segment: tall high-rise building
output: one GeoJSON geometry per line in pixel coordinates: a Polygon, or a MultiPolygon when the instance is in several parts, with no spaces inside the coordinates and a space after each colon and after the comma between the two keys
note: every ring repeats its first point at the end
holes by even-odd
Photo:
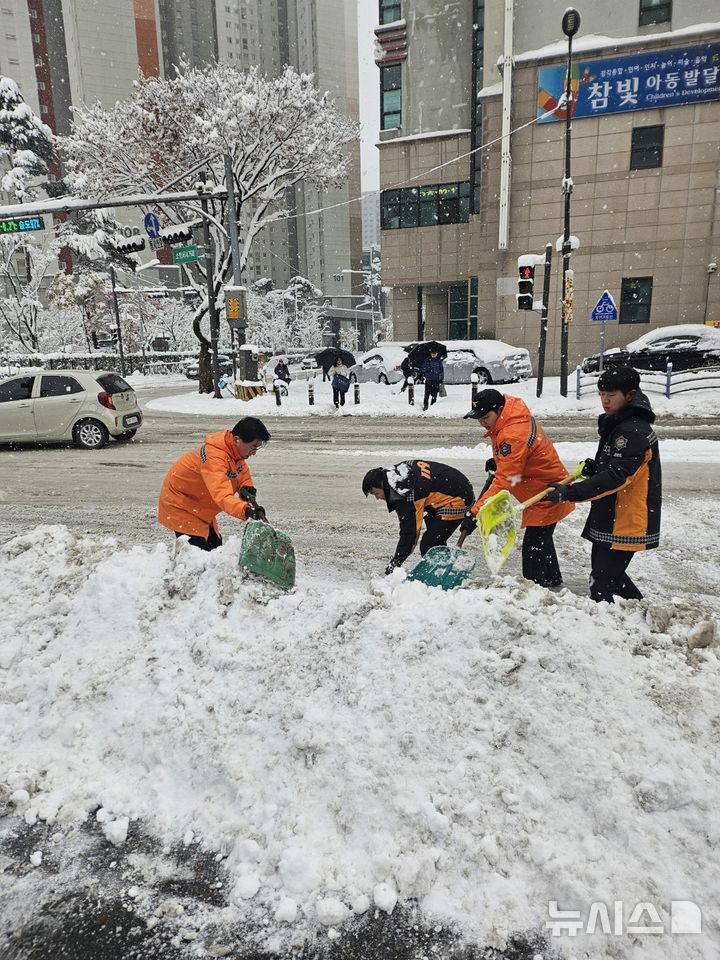
{"type": "MultiPolygon", "coordinates": [[[[395,336],[399,339],[497,337],[536,352],[539,326],[538,313],[517,310],[518,255],[540,254],[564,232],[564,94],[569,44],[561,28],[567,0],[544,0],[541,14],[534,0],[451,0],[440,7],[432,0],[378,0],[377,57],[381,105],[380,162],[383,281],[393,288],[395,336]]],[[[599,325],[589,319],[593,306],[607,287],[619,306],[619,323],[607,324],[607,346],[624,344],[656,326],[720,319],[720,283],[713,267],[720,251],[720,213],[715,199],[720,175],[720,29],[714,0],[610,0],[604,5],[577,4],[583,20],[573,42],[572,93],[571,232],[580,242],[570,261],[574,274],[574,318],[569,330],[569,368],[598,349],[599,325]]],[[[555,253],[550,299],[548,370],[557,372],[560,355],[560,256],[555,253]]],[[[535,297],[539,300],[542,270],[537,269],[535,297]]]]}
{"type": "MultiPolygon", "coordinates": [[[[338,110],[356,119],[359,115],[356,2],[352,0],[216,0],[219,58],[244,69],[255,66],[266,76],[277,76],[288,64],[303,72],[314,74],[317,88],[333,95],[338,110]]],[[[348,182],[342,187],[321,192],[298,187],[290,201],[294,217],[265,228],[256,239],[246,273],[246,283],[270,276],[277,286],[283,286],[297,273],[306,276],[327,295],[342,296],[358,290],[358,276],[343,271],[359,269],[361,254],[361,203],[346,203],[351,198],[360,196],[359,145],[351,144],[353,163],[348,182]]]]}
{"type": "Polygon", "coordinates": [[[158,16],[162,45],[163,75],[171,77],[184,62],[192,66],[201,66],[215,62],[218,56],[217,22],[214,0],[158,0],[158,16]]]}

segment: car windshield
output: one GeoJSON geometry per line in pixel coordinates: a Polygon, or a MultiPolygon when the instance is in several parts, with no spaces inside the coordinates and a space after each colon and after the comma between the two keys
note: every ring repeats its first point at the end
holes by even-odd
{"type": "Polygon", "coordinates": [[[98,376],[97,381],[107,393],[111,394],[131,391],[132,387],[120,376],[114,373],[109,373],[98,376]]]}

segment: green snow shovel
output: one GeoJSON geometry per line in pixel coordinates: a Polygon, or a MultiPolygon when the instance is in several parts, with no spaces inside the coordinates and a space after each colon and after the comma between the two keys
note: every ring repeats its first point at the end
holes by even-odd
{"type": "MultiPolygon", "coordinates": [[[[514,548],[517,534],[516,523],[523,510],[542,500],[553,488],[548,487],[524,502],[516,504],[508,490],[502,490],[486,501],[479,511],[477,517],[477,524],[485,559],[491,573],[498,573],[514,548]]],[[[560,483],[570,483],[584,474],[585,461],[582,461],[574,471],[563,479],[560,483]]]]}
{"type": "Polygon", "coordinates": [[[443,546],[432,547],[418,563],[408,575],[408,580],[421,582],[429,586],[438,586],[445,590],[450,590],[460,585],[471,576],[477,562],[473,555],[466,551],[459,549],[467,535],[463,532],[460,536],[457,547],[443,546]]]}
{"type": "Polygon", "coordinates": [[[294,586],[296,569],[294,548],[288,535],[276,529],[266,522],[257,520],[246,521],[239,557],[239,565],[258,576],[275,584],[285,590],[289,590],[294,586]]]}

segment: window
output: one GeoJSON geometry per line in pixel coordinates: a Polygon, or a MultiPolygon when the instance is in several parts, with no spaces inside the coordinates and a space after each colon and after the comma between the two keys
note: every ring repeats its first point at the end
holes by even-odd
{"type": "Polygon", "coordinates": [[[639,21],[639,26],[661,23],[671,22],[672,16],[672,0],[640,0],[639,21]]]}
{"type": "Polygon", "coordinates": [[[469,299],[468,294],[468,283],[450,285],[448,295],[448,339],[464,340],[468,338],[469,299]]]}
{"type": "Polygon", "coordinates": [[[45,104],[41,104],[40,106],[40,110],[42,115],[48,114],[49,110],[48,106],[45,104]]]}
{"type": "Polygon", "coordinates": [[[620,314],[619,323],[649,323],[650,317],[653,277],[643,277],[641,278],[622,278],[620,314]]]}
{"type": "Polygon", "coordinates": [[[40,397],[50,397],[63,396],[76,393],[83,392],[83,388],[74,377],[62,376],[49,376],[43,375],[41,382],[40,397]]]}
{"type": "Polygon", "coordinates": [[[417,227],[421,227],[468,222],[470,207],[470,183],[464,182],[383,191],[381,195],[381,230],[417,227]]]}
{"type": "Polygon", "coordinates": [[[37,10],[33,9],[30,9],[29,14],[31,19],[36,19],[37,17],[37,10]]]}
{"type": "Polygon", "coordinates": [[[664,131],[663,125],[643,127],[635,127],[632,132],[632,139],[630,169],[633,170],[653,168],[662,166],[664,131]]]}
{"type": "Polygon", "coordinates": [[[401,18],[401,5],[400,0],[380,0],[379,11],[379,21],[381,25],[393,22],[401,18]]]}
{"type": "Polygon", "coordinates": [[[36,44],[40,44],[40,38],[39,34],[35,33],[32,33],[32,42],[36,44]]]}
{"type": "Polygon", "coordinates": [[[107,373],[98,377],[97,381],[103,390],[111,394],[128,392],[132,391],[132,387],[119,375],[114,373],[107,373]]]}
{"type": "Polygon", "coordinates": [[[381,130],[401,128],[401,65],[380,67],[381,81],[381,130]]]}
{"type": "Polygon", "coordinates": [[[12,380],[0,385],[0,403],[24,400],[29,400],[31,397],[34,379],[34,377],[25,377],[18,379],[12,380]]]}

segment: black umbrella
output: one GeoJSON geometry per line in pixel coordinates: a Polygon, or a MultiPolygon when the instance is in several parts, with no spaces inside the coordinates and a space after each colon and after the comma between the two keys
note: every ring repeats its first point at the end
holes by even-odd
{"type": "Polygon", "coordinates": [[[325,371],[329,370],[335,363],[338,357],[342,358],[343,363],[349,367],[356,364],[356,360],[353,354],[346,350],[338,348],[326,348],[314,354],[317,364],[325,371]]]}
{"type": "Polygon", "coordinates": [[[408,365],[413,368],[419,369],[425,359],[429,358],[432,352],[437,352],[440,359],[445,360],[447,356],[447,348],[444,344],[437,341],[427,341],[414,344],[408,350],[408,365]]]}

